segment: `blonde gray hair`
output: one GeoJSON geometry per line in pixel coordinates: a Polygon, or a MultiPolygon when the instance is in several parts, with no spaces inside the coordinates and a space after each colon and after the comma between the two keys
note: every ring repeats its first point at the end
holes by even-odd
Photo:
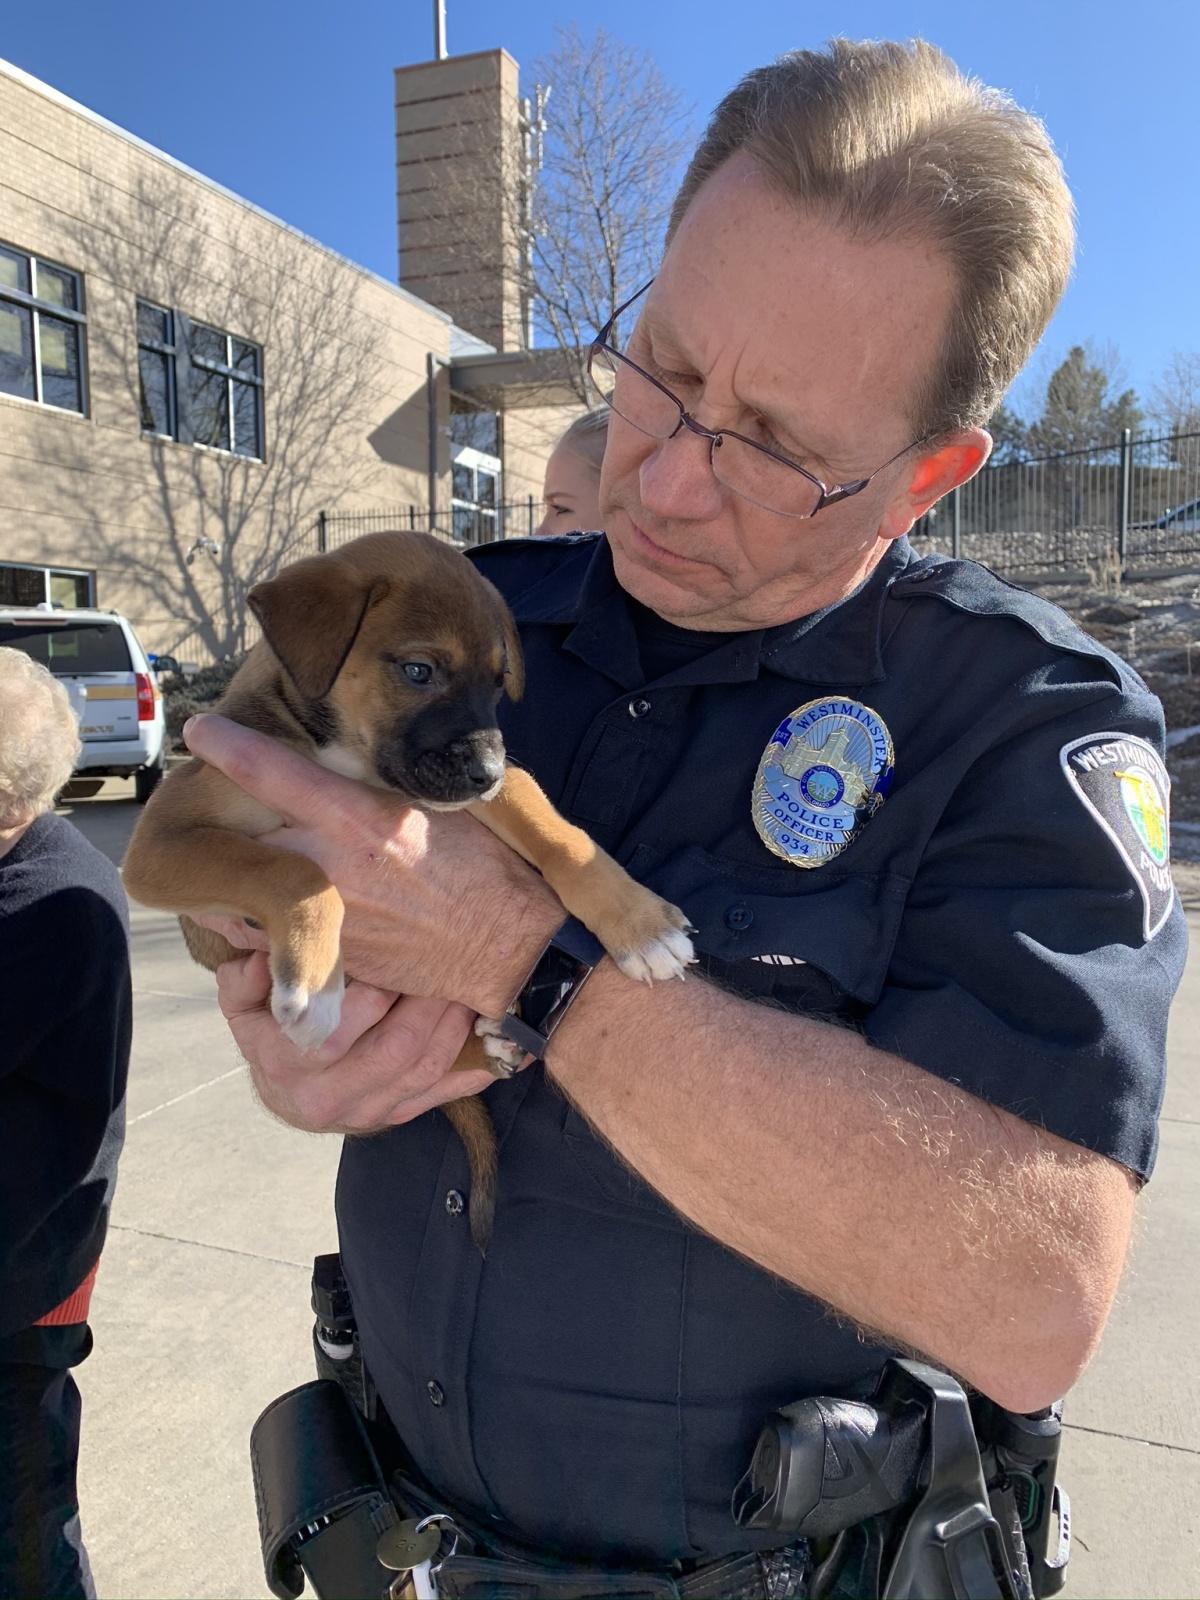
{"type": "Polygon", "coordinates": [[[565,446],[582,458],[599,476],[601,470],[606,446],[610,411],[605,405],[588,411],[574,420],[563,433],[556,447],[565,446]]]}
{"type": "Polygon", "coordinates": [[[65,689],[49,671],[20,650],[0,647],[0,829],[18,827],[52,808],[55,797],[71,775],[81,748],[78,724],[65,689]]]}
{"type": "Polygon", "coordinates": [[[934,437],[986,423],[1044,331],[1069,279],[1074,245],[1074,209],[1059,159],[1041,122],[1002,93],[966,76],[930,43],[834,40],[822,51],[796,51],[748,74],[718,106],[685,175],[671,211],[669,240],[702,183],[736,152],[747,151],[772,185],[798,205],[862,238],[899,237],[937,246],[954,273],[958,289],[942,356],[922,394],[914,397],[912,422],[921,435],[934,437]]]}

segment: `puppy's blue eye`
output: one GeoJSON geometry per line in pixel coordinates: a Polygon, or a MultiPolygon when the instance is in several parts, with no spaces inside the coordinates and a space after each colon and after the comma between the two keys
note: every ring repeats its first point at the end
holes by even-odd
{"type": "Polygon", "coordinates": [[[402,663],[401,668],[408,680],[414,684],[426,685],[431,682],[433,675],[433,668],[427,663],[414,661],[402,663]]]}

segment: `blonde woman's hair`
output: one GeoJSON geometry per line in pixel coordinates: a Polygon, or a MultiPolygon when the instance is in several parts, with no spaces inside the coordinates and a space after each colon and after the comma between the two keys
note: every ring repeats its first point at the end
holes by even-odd
{"type": "Polygon", "coordinates": [[[565,445],[578,455],[599,475],[602,465],[606,444],[610,411],[606,406],[600,406],[589,411],[574,420],[564,432],[558,442],[559,447],[565,445]]]}
{"type": "Polygon", "coordinates": [[[667,239],[673,235],[701,184],[737,151],[750,153],[770,183],[799,206],[862,238],[898,237],[936,245],[954,273],[958,289],[941,360],[913,407],[914,429],[933,437],[986,423],[1039,339],[1067,284],[1074,252],[1074,209],[1060,162],[1042,123],[1003,93],[964,75],[950,59],[929,43],[834,40],[822,51],[794,51],[746,76],[719,105],[690,164],[672,209],[667,239]]]}
{"type": "Polygon", "coordinates": [[[17,827],[52,809],[55,797],[71,775],[81,748],[78,724],[65,689],[48,671],[21,650],[0,647],[0,829],[17,827]]]}

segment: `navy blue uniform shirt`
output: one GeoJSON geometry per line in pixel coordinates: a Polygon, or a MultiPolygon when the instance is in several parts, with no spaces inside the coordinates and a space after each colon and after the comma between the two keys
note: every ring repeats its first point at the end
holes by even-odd
{"type": "MultiPolygon", "coordinates": [[[[702,972],[745,995],[856,1026],[874,1043],[1002,1108],[1148,1176],[1154,1162],[1168,1004],[1182,972],[1186,934],[1177,902],[1163,895],[1153,916],[1111,823],[1084,798],[1062,755],[1079,740],[1092,765],[1162,742],[1161,707],[1133,672],[1050,606],[971,563],[919,558],[900,540],[855,595],[815,616],[763,632],[712,636],[712,647],[646,681],[634,618],[601,537],[491,544],[473,556],[511,604],[526,648],[527,694],[501,714],[510,758],[530,770],[561,810],[695,924],[702,972]],[[806,871],[771,853],[752,823],[751,794],[764,750],[789,712],[825,696],[865,705],[887,725],[895,750],[889,797],[837,857],[806,871]]],[[[463,1201],[469,1174],[461,1146],[439,1113],[345,1146],[337,1192],[341,1248],[369,1363],[386,1407],[422,1474],[448,1500],[537,1545],[603,1560],[659,1565],[749,1547],[729,1515],[730,1494],[770,1407],[865,1382],[888,1355],[818,1304],[693,1229],[612,1153],[537,1066],[487,1091],[502,1146],[495,1234],[485,1262],[471,1244],[463,1201]]],[[[838,1129],[808,1125],[798,1106],[795,1140],[837,1140],[838,1129]]]]}

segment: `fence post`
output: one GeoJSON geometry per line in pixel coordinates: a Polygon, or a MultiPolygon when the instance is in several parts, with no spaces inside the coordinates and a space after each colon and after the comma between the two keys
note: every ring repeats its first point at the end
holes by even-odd
{"type": "Polygon", "coordinates": [[[952,555],[954,559],[961,559],[961,512],[960,487],[956,486],[951,494],[952,510],[952,555]]]}
{"type": "Polygon", "coordinates": [[[318,512],[317,525],[317,537],[318,553],[325,553],[327,549],[327,514],[324,509],[318,512]]]}
{"type": "Polygon", "coordinates": [[[1126,563],[1131,493],[1131,473],[1132,457],[1131,428],[1124,428],[1121,436],[1118,494],[1118,557],[1123,572],[1126,563]]]}

